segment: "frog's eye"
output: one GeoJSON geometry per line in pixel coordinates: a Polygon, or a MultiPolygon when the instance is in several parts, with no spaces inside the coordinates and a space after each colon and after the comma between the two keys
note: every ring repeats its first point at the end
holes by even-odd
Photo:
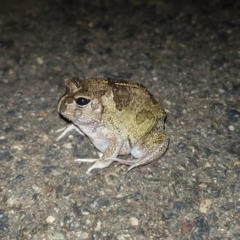
{"type": "Polygon", "coordinates": [[[91,100],[83,97],[78,97],[80,98],[75,99],[76,104],[81,107],[85,107],[91,100]]]}

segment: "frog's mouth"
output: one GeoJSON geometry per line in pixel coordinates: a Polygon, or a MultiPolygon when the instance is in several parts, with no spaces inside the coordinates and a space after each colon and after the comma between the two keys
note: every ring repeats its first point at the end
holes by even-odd
{"type": "Polygon", "coordinates": [[[68,117],[67,116],[60,113],[59,112],[59,116],[63,119],[68,123],[72,123],[72,120],[68,117]]]}

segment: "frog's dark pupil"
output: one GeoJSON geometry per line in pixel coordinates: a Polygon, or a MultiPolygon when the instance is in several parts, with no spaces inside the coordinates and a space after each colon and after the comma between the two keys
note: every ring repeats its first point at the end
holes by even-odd
{"type": "Polygon", "coordinates": [[[90,101],[91,100],[81,97],[76,99],[75,98],[75,102],[78,104],[76,105],[83,106],[87,105],[90,101]]]}

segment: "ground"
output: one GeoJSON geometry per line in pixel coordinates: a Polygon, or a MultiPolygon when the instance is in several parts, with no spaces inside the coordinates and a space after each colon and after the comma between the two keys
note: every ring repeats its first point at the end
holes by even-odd
{"type": "Polygon", "coordinates": [[[195,5],[187,1],[90,1],[66,1],[62,0],[22,1],[9,0],[0,6],[0,86],[1,92],[0,117],[0,238],[5,240],[22,239],[59,239],[115,239],[119,240],[184,239],[240,239],[240,39],[240,5],[232,1],[196,1],[195,5]],[[97,152],[88,139],[74,132],[60,141],[56,141],[58,129],[69,124],[58,115],[57,108],[58,99],[64,92],[64,81],[75,76],[83,78],[98,77],[108,77],[143,83],[163,105],[167,113],[166,130],[170,138],[169,149],[162,158],[149,165],[137,168],[127,173],[127,167],[116,163],[103,170],[95,170],[89,175],[85,174],[90,164],[73,162],[76,157],[97,157],[97,152]]]}

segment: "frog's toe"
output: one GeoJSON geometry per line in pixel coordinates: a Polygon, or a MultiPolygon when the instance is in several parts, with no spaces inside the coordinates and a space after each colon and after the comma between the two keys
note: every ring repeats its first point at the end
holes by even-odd
{"type": "Polygon", "coordinates": [[[137,161],[133,164],[127,169],[127,172],[131,171],[132,169],[141,165],[144,165],[140,162],[142,161],[137,160],[139,161],[137,161]]]}
{"type": "Polygon", "coordinates": [[[112,161],[118,162],[125,165],[132,165],[137,162],[139,161],[139,159],[135,159],[129,160],[117,158],[111,158],[112,161]]]}
{"type": "Polygon", "coordinates": [[[102,169],[107,167],[113,162],[112,159],[107,159],[101,160],[103,159],[99,160],[98,158],[98,162],[97,160],[87,171],[87,175],[88,174],[94,169],[102,169]]]}
{"type": "Polygon", "coordinates": [[[92,159],[75,159],[75,162],[89,162],[90,163],[95,162],[100,159],[98,158],[94,158],[92,159]]]}

